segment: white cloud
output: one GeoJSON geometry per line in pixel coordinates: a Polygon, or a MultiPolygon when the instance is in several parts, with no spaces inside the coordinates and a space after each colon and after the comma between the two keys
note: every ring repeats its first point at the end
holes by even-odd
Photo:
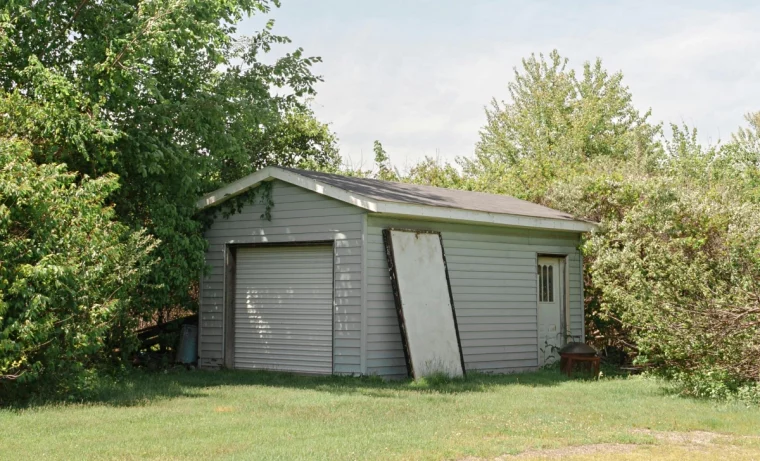
{"type": "MultiPolygon", "coordinates": [[[[471,154],[485,119],[483,109],[493,97],[507,99],[507,82],[513,78],[512,68],[532,52],[547,52],[556,47],[577,68],[585,61],[601,57],[609,71],[622,70],[639,109],[653,108],[653,119],[679,123],[684,121],[701,129],[703,139],[725,138],[743,122],[743,113],[760,109],[760,61],[756,56],[760,46],[760,30],[755,27],[760,17],[760,9],[723,6],[714,12],[691,3],[678,4],[602,3],[592,6],[558,8],[555,3],[508,7],[499,2],[483,2],[460,12],[461,3],[444,4],[431,15],[424,8],[406,9],[390,4],[381,18],[355,4],[352,11],[330,10],[330,3],[316,13],[302,11],[308,6],[286,3],[276,25],[280,32],[292,37],[295,44],[324,58],[317,70],[326,80],[319,86],[315,109],[320,119],[330,122],[341,140],[341,153],[355,165],[372,163],[372,141],[379,138],[395,163],[406,167],[428,155],[450,160],[457,156],[471,154]]],[[[429,10],[439,4],[427,3],[429,10]]]]}

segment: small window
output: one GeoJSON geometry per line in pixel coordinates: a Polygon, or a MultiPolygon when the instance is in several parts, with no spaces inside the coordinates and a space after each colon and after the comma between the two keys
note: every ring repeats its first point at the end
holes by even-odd
{"type": "Polygon", "coordinates": [[[553,266],[549,265],[538,265],[538,282],[539,302],[554,302],[553,271],[553,266]]]}

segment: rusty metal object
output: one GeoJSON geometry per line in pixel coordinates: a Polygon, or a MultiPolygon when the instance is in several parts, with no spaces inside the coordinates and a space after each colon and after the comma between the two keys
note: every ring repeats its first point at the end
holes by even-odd
{"type": "Polygon", "coordinates": [[[600,373],[600,358],[596,349],[584,343],[573,342],[566,345],[559,351],[560,359],[560,370],[571,377],[576,365],[580,364],[590,372],[593,373],[593,377],[598,377],[600,373]]]}

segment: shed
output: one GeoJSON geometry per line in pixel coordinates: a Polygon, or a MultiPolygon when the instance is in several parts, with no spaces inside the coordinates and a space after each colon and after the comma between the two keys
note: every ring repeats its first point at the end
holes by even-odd
{"type": "Polygon", "coordinates": [[[569,341],[584,338],[581,236],[595,225],[553,209],[507,196],[343,176],[289,168],[267,167],[199,199],[198,209],[215,207],[237,195],[260,187],[268,192],[270,217],[264,218],[268,205],[260,200],[245,204],[238,213],[216,218],[204,234],[208,242],[206,261],[210,271],[202,277],[200,295],[199,365],[203,368],[265,369],[320,374],[379,375],[385,377],[406,377],[408,372],[382,231],[389,228],[439,232],[444,250],[465,370],[499,373],[534,370],[555,357],[554,351],[569,341]]]}

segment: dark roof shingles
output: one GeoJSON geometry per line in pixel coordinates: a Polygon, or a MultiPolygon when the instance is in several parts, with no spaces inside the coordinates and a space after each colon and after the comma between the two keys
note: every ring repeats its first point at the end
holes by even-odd
{"type": "Polygon", "coordinates": [[[282,168],[292,172],[328,185],[372,199],[380,201],[451,208],[492,213],[577,221],[572,215],[540,205],[509,196],[420,185],[346,176],[289,168],[282,168]]]}

